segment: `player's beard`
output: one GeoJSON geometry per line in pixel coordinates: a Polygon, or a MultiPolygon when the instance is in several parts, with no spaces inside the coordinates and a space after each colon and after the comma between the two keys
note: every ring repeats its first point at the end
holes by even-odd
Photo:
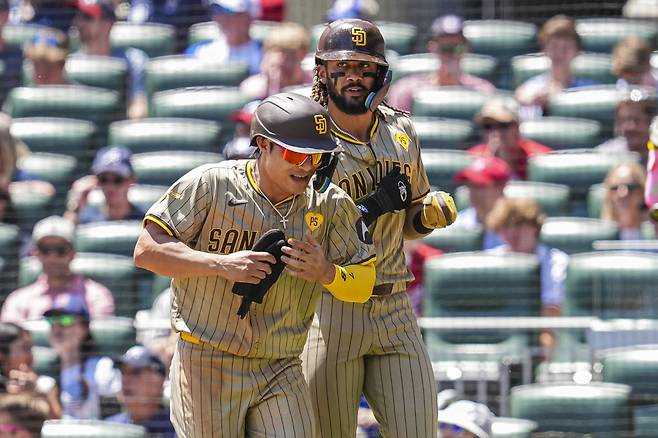
{"type": "Polygon", "coordinates": [[[354,100],[349,100],[341,95],[335,86],[334,81],[327,81],[327,89],[329,97],[334,103],[338,109],[347,114],[358,115],[366,113],[368,109],[365,104],[366,99],[371,90],[368,89],[361,84],[353,84],[343,87],[343,90],[352,87],[358,86],[363,88],[366,92],[362,99],[354,100]]]}

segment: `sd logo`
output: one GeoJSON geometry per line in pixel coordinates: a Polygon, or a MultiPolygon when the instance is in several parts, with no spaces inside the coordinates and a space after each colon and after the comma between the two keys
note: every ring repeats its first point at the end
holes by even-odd
{"type": "Polygon", "coordinates": [[[321,135],[326,134],[327,130],[327,124],[326,120],[324,116],[320,114],[318,114],[314,116],[315,128],[317,132],[321,135]]]}
{"type": "Polygon", "coordinates": [[[366,33],[362,28],[358,27],[354,27],[353,29],[352,27],[352,40],[356,46],[358,46],[362,47],[366,45],[366,33]]]}

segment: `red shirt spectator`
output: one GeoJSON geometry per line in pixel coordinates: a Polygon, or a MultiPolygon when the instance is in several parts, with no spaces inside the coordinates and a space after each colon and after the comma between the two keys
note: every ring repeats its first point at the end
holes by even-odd
{"type": "Polygon", "coordinates": [[[424,264],[431,258],[444,254],[441,250],[432,247],[424,243],[420,240],[404,241],[404,249],[407,261],[407,265],[414,276],[414,280],[410,282],[407,288],[411,303],[417,316],[422,316],[424,271],[424,264]]]}

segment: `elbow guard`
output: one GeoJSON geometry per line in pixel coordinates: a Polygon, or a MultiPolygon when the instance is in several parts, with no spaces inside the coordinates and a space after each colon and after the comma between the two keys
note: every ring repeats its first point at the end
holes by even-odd
{"type": "Polygon", "coordinates": [[[329,284],[323,286],[337,299],[348,302],[364,303],[371,297],[376,277],[374,258],[366,262],[368,264],[340,266],[335,265],[336,270],[334,280],[329,284]]]}

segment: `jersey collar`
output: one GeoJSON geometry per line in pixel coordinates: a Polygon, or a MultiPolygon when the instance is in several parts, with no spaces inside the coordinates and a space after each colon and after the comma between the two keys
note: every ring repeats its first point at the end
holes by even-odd
{"type": "MultiPolygon", "coordinates": [[[[336,126],[336,127],[331,129],[332,134],[340,139],[348,142],[353,144],[362,145],[366,145],[366,142],[358,140],[348,133],[342,130],[336,126]]],[[[370,129],[369,138],[369,142],[371,141],[376,131],[379,124],[379,117],[378,113],[375,113],[375,118],[373,123],[370,129]]]]}
{"type": "MultiPolygon", "coordinates": [[[[253,189],[256,193],[265,198],[267,197],[265,195],[258,186],[255,179],[253,175],[253,166],[255,162],[254,160],[248,160],[246,164],[246,174],[249,184],[253,189]]],[[[291,200],[296,196],[291,195],[274,204],[275,207],[282,205],[291,200]]]]}

